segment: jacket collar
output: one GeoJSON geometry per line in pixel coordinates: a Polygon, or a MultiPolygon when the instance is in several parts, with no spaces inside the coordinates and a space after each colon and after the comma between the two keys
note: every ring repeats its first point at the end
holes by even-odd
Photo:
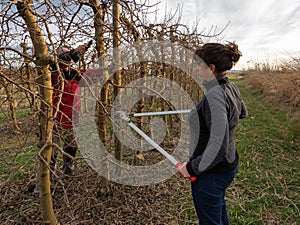
{"type": "Polygon", "coordinates": [[[227,78],[226,74],[222,76],[217,76],[215,77],[216,79],[211,80],[207,82],[204,82],[203,85],[206,89],[207,90],[208,90],[218,85],[222,85],[227,83],[228,81],[228,76],[227,78]]]}
{"type": "Polygon", "coordinates": [[[221,85],[226,84],[228,81],[228,77],[225,75],[227,74],[220,76],[216,76],[216,79],[220,86],[221,85]]]}

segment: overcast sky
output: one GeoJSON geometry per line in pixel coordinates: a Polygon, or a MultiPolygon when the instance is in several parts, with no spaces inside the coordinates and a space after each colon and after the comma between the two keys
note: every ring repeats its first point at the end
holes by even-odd
{"type": "Polygon", "coordinates": [[[261,60],[270,60],[291,54],[300,53],[300,0],[253,0],[249,1],[237,0],[161,0],[159,6],[160,14],[164,15],[165,9],[175,11],[178,4],[183,7],[182,12],[182,22],[191,25],[198,19],[200,20],[199,27],[200,31],[205,28],[208,30],[212,26],[216,26],[220,30],[230,21],[229,26],[220,37],[224,41],[231,41],[235,40],[243,53],[241,61],[237,67],[247,66],[246,62],[250,60],[258,61],[261,60]]]}

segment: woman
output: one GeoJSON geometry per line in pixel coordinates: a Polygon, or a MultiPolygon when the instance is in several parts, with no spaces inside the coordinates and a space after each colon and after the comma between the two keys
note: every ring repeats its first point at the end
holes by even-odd
{"type": "Polygon", "coordinates": [[[197,49],[195,53],[209,68],[215,77],[214,81],[216,85],[211,80],[206,86],[209,88],[201,100],[191,112],[190,116],[191,136],[191,141],[190,145],[191,151],[191,157],[189,161],[184,163],[178,169],[183,177],[197,176],[197,181],[192,184],[192,196],[200,225],[211,224],[220,224],[224,225],[229,224],[229,221],[226,209],[225,194],[226,190],[232,182],[238,170],[238,154],[235,147],[234,139],[239,120],[246,117],[247,113],[246,108],[238,89],[226,76],[226,72],[232,68],[235,63],[239,60],[241,53],[235,43],[222,44],[218,43],[208,43],[197,49]]]}

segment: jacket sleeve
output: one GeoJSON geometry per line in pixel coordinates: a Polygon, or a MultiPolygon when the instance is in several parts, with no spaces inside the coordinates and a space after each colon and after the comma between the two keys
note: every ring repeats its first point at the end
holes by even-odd
{"type": "Polygon", "coordinates": [[[245,119],[243,118],[247,117],[248,113],[247,108],[245,102],[244,102],[239,90],[237,86],[232,82],[230,82],[234,90],[236,96],[239,102],[241,108],[240,109],[241,111],[240,112],[239,119],[245,119]]]}
{"type": "Polygon", "coordinates": [[[218,86],[211,92],[206,95],[205,107],[205,111],[203,113],[208,128],[210,132],[210,135],[208,143],[203,153],[197,157],[193,159],[187,163],[187,169],[191,176],[198,175],[212,168],[223,160],[225,156],[228,149],[229,143],[229,130],[225,100],[224,94],[220,86],[218,86]]]}
{"type": "Polygon", "coordinates": [[[58,56],[60,60],[65,61],[69,61],[73,60],[76,64],[79,61],[80,57],[80,53],[76,53],[75,55],[74,50],[73,48],[72,50],[59,54],[59,56],[58,56]]]}

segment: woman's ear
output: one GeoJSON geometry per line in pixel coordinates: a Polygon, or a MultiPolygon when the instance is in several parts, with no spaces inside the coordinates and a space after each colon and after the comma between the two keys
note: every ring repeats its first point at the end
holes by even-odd
{"type": "Polygon", "coordinates": [[[209,67],[213,74],[214,73],[215,75],[216,70],[216,66],[214,64],[210,64],[209,67]]]}

